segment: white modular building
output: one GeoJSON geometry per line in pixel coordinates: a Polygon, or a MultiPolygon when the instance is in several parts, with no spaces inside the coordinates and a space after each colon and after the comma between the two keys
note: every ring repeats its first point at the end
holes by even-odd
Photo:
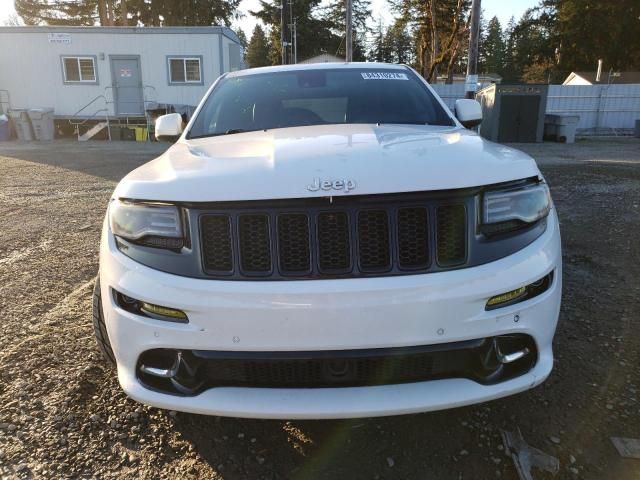
{"type": "Polygon", "coordinates": [[[243,68],[241,42],[235,33],[227,27],[84,27],[25,26],[21,27],[0,27],[0,108],[53,108],[56,119],[99,118],[125,119],[146,116],[146,112],[151,109],[176,107],[175,111],[188,110],[196,106],[210,85],[223,73],[243,68]]]}

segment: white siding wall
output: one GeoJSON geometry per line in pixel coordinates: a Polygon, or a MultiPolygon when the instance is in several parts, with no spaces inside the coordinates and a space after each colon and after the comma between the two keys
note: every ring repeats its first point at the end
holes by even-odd
{"type": "Polygon", "coordinates": [[[548,95],[546,112],[552,114],[580,115],[580,119],[577,129],[634,129],[635,120],[640,118],[640,84],[624,84],[614,85],[550,85],[548,95]]]}
{"type": "MultiPolygon", "coordinates": [[[[71,44],[48,43],[48,29],[41,32],[9,32],[0,28],[0,87],[10,92],[12,107],[17,108],[54,107],[56,115],[70,116],[97,96],[106,94],[107,99],[112,100],[114,96],[109,88],[112,83],[109,55],[139,55],[143,84],[154,86],[146,89],[147,100],[177,104],[197,105],[208,88],[221,73],[219,42],[223,41],[224,70],[228,70],[229,61],[227,44],[232,41],[217,33],[107,33],[71,32],[71,44]],[[168,85],[167,55],[191,55],[203,57],[202,65],[203,85],[168,85]],[[98,85],[76,84],[64,84],[61,62],[61,55],[84,55],[97,57],[98,85]]],[[[104,102],[97,100],[95,109],[104,108],[104,102]]],[[[91,107],[82,113],[89,115],[93,113],[91,107]]],[[[113,115],[113,104],[109,104],[110,112],[113,115]]]]}
{"type": "Polygon", "coordinates": [[[436,92],[442,99],[452,112],[454,111],[455,101],[465,97],[465,84],[430,84],[436,92]]]}
{"type": "MultiPolygon", "coordinates": [[[[549,85],[546,113],[555,114],[578,115],[580,119],[577,128],[585,133],[592,131],[598,132],[604,129],[629,130],[634,128],[636,119],[640,119],[640,84],[607,85],[549,85]]],[[[443,99],[452,110],[456,99],[464,97],[464,85],[448,85],[436,84],[432,87],[443,99]]]]}

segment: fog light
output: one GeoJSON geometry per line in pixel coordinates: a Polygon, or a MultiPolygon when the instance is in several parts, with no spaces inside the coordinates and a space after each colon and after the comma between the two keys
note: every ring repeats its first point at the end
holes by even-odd
{"type": "Polygon", "coordinates": [[[520,287],[520,288],[492,297],[488,300],[487,305],[488,307],[510,302],[525,294],[526,292],[526,287],[520,287]]]}
{"type": "Polygon", "coordinates": [[[179,310],[161,306],[156,305],[145,302],[141,302],[140,306],[140,310],[145,313],[152,315],[156,315],[165,317],[169,317],[174,319],[187,320],[187,317],[185,313],[179,310]]]}
{"type": "Polygon", "coordinates": [[[553,272],[550,272],[549,274],[528,285],[489,298],[485,307],[486,310],[490,310],[514,304],[533,298],[543,293],[549,288],[552,283],[553,277],[553,272]]]}
{"type": "Polygon", "coordinates": [[[182,323],[188,323],[188,317],[183,311],[169,307],[161,306],[138,300],[113,290],[114,299],[121,308],[131,313],[156,319],[161,320],[182,323]]]}

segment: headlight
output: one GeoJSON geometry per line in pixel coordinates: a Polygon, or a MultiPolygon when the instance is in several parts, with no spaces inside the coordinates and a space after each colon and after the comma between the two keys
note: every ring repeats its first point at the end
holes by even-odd
{"type": "Polygon", "coordinates": [[[546,184],[539,183],[531,185],[517,187],[501,190],[491,191],[484,193],[482,219],[483,231],[489,234],[502,233],[531,225],[547,216],[551,207],[551,200],[549,190],[546,184]]]}
{"type": "Polygon", "coordinates": [[[109,221],[112,234],[135,243],[155,247],[175,249],[182,248],[184,235],[180,218],[180,213],[177,207],[170,205],[147,203],[138,203],[115,200],[111,204],[109,210],[109,221]]]}

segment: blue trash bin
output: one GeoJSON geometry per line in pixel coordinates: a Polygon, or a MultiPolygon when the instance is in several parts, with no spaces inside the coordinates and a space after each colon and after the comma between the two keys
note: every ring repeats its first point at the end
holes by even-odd
{"type": "Polygon", "coordinates": [[[8,141],[10,138],[9,118],[5,115],[0,115],[0,141],[8,141]]]}

